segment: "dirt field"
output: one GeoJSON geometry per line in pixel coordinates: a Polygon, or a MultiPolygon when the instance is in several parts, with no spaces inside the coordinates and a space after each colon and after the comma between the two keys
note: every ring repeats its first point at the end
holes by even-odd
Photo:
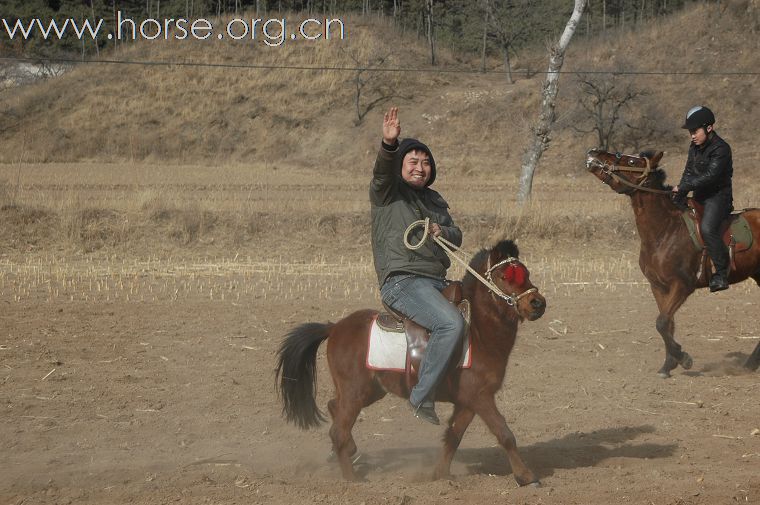
{"type": "MultiPolygon", "coordinates": [[[[760,426],[759,376],[742,373],[737,365],[757,343],[757,296],[745,297],[742,287],[718,296],[696,295],[682,312],[680,339],[695,359],[694,369],[664,381],[656,377],[664,352],[654,329],[655,307],[644,286],[566,286],[554,293],[546,291],[550,307],[543,319],[523,326],[498,403],[517,436],[523,456],[542,479],[542,489],[517,489],[501,449],[479,420],[472,425],[454,461],[452,481],[429,481],[442,430],[414,420],[398,398],[388,398],[364,411],[354,431],[362,455],[357,464],[367,483],[342,483],[336,467],[324,461],[330,447],[326,428],[305,433],[283,423],[273,381],[274,351],[286,329],[302,321],[335,320],[354,308],[377,305],[372,295],[312,302],[256,297],[242,303],[199,295],[180,300],[45,301],[44,293],[17,302],[6,294],[10,279],[6,273],[1,316],[2,452],[0,498],[1,503],[374,503],[479,503],[503,499],[511,503],[705,503],[760,502],[760,436],[751,434],[760,426]]],[[[329,398],[331,384],[322,358],[319,379],[320,406],[329,398]]],[[[243,280],[231,271],[221,273],[226,281],[243,280]]]]}
{"type": "MultiPolygon", "coordinates": [[[[414,419],[399,398],[387,398],[363,412],[353,432],[361,453],[356,467],[367,482],[343,483],[336,465],[325,462],[329,451],[328,426],[306,433],[283,423],[274,386],[275,351],[284,332],[300,322],[336,320],[358,308],[379,307],[367,241],[341,235],[351,212],[364,213],[364,185],[352,183],[338,192],[344,200],[329,221],[300,233],[281,220],[273,230],[263,224],[249,241],[224,251],[213,239],[213,229],[183,249],[173,234],[166,239],[176,253],[168,254],[166,243],[147,250],[127,242],[89,252],[75,251],[68,245],[4,246],[0,263],[0,504],[214,503],[262,503],[431,504],[435,503],[678,504],[760,503],[760,375],[744,373],[739,365],[758,342],[760,290],[747,283],[715,296],[700,292],[689,300],[677,319],[677,338],[696,361],[691,371],[677,370],[669,381],[656,377],[665,352],[654,327],[656,307],[637,265],[637,246],[624,199],[582,178],[556,202],[556,208],[601,213],[587,240],[572,242],[583,230],[569,231],[553,242],[522,233],[521,254],[549,304],[544,318],[522,325],[498,404],[516,435],[524,459],[541,478],[541,488],[518,488],[502,450],[479,419],[470,427],[455,458],[450,481],[430,481],[443,430],[414,419]],[[619,231],[604,228],[604,224],[621,222],[619,231]]],[[[461,207],[470,251],[495,233],[490,221],[509,217],[491,203],[503,185],[465,182],[448,188],[454,210],[461,207]],[[492,192],[479,199],[470,197],[475,187],[492,192]]],[[[323,356],[319,357],[319,404],[324,410],[332,386],[323,356]]],[[[327,212],[314,203],[325,195],[318,193],[298,202],[306,213],[327,212]]],[[[259,201],[290,200],[263,182],[259,201]]],[[[550,198],[541,197],[540,221],[554,221],[550,198]]],[[[44,216],[23,225],[31,233],[47,229],[44,216]]],[[[563,175],[538,187],[570,184],[563,175]]],[[[545,224],[542,233],[561,233],[545,224]]],[[[6,208],[6,234],[12,221],[6,208]]]]}

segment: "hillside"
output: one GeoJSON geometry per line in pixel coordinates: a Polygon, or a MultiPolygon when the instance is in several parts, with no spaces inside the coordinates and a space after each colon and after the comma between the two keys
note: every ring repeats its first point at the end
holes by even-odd
{"type": "MultiPolygon", "coordinates": [[[[61,77],[24,88],[0,102],[18,121],[0,134],[0,162],[68,161],[192,163],[219,164],[238,162],[268,166],[339,167],[364,166],[371,161],[381,109],[391,102],[401,106],[405,135],[421,136],[435,147],[441,163],[469,173],[489,170],[493,163],[518,164],[531,122],[537,113],[541,73],[527,77],[520,71],[546,68],[546,54],[542,47],[524,53],[515,61],[517,82],[507,86],[503,74],[439,73],[425,71],[431,69],[424,41],[398,33],[384,20],[347,17],[348,40],[285,44],[279,47],[221,42],[143,42],[132,44],[104,58],[137,61],[336,67],[376,66],[382,57],[387,68],[420,68],[419,72],[364,73],[363,105],[390,94],[356,126],[355,93],[356,72],[205,67],[96,64],[79,66],[61,77]]],[[[721,11],[717,5],[699,4],[660,22],[573,41],[564,70],[608,70],[632,72],[723,72],[756,70],[759,41],[745,3],[721,11]]],[[[611,148],[634,149],[647,144],[682,156],[688,143],[678,128],[684,111],[695,103],[708,103],[717,113],[719,131],[732,142],[738,159],[757,161],[758,155],[747,119],[757,116],[760,99],[756,75],[623,75],[615,78],[641,93],[624,114],[639,126],[624,133],[611,148]]],[[[576,131],[589,128],[578,106],[580,94],[574,74],[562,76],[555,141],[545,158],[546,169],[568,162],[567,153],[571,151],[574,168],[559,167],[560,174],[577,168],[578,155],[597,143],[594,135],[576,131]]],[[[440,50],[441,69],[477,68],[475,59],[440,50]]],[[[496,59],[489,66],[501,72],[496,59]]]]}

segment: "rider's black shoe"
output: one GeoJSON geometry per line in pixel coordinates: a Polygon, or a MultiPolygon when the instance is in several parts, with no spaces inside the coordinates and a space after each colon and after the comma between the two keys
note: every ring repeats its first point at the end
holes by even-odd
{"type": "Polygon", "coordinates": [[[415,417],[435,425],[439,425],[440,421],[435,411],[434,403],[430,401],[423,401],[419,406],[415,406],[409,401],[409,405],[415,417]]]}
{"type": "Polygon", "coordinates": [[[724,290],[728,289],[729,285],[727,278],[724,274],[716,273],[710,280],[709,286],[711,292],[715,292],[724,290]]]}

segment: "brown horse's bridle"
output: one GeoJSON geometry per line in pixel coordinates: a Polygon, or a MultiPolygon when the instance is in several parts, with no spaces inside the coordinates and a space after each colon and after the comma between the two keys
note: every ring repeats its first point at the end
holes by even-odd
{"type": "MultiPolygon", "coordinates": [[[[491,285],[489,287],[491,294],[499,297],[506,301],[509,306],[516,306],[520,299],[521,299],[529,294],[539,291],[534,287],[528,289],[518,294],[519,293],[506,294],[497,287],[492,278],[492,272],[499,267],[508,264],[512,265],[517,264],[521,264],[517,258],[513,257],[509,257],[492,266],[488,267],[485,273],[485,277],[491,285]]],[[[487,265],[490,264],[490,257],[489,255],[487,265]]]]}
{"type": "MultiPolygon", "coordinates": [[[[492,296],[497,296],[506,301],[508,305],[514,307],[520,299],[529,294],[539,290],[534,287],[530,288],[521,293],[506,294],[494,284],[491,273],[498,267],[508,263],[512,264],[519,263],[525,268],[516,257],[509,257],[491,267],[487,267],[484,278],[463,259],[458,256],[455,251],[459,250],[459,247],[440,236],[428,235],[429,231],[429,218],[413,222],[409,225],[404,233],[403,241],[406,247],[411,250],[415,250],[421,247],[425,241],[429,236],[453,259],[461,263],[467,271],[486,286],[490,291],[492,296]],[[409,235],[412,230],[420,226],[424,226],[424,233],[422,239],[416,244],[411,244],[409,240],[409,235]]],[[[488,257],[487,266],[490,265],[490,254],[488,257]]]]}
{"type": "MultiPolygon", "coordinates": [[[[669,194],[670,191],[651,188],[642,185],[652,171],[649,158],[643,157],[637,159],[642,159],[647,163],[645,167],[619,165],[602,162],[595,158],[588,157],[586,164],[588,169],[594,167],[599,168],[606,177],[601,181],[609,186],[611,180],[618,182],[629,188],[623,191],[614,190],[620,194],[632,195],[636,190],[659,194],[669,194]],[[636,179],[636,183],[632,183],[625,178],[620,176],[615,172],[630,172],[642,174],[636,179]]],[[[621,158],[620,154],[617,154],[617,160],[621,158]]],[[[634,163],[632,158],[629,163],[634,163]]]]}

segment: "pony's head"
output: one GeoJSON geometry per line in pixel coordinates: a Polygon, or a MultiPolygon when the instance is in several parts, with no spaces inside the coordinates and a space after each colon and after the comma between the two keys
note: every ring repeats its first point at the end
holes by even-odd
{"type": "MultiPolygon", "coordinates": [[[[543,315],[546,307],[546,300],[538,291],[537,287],[533,285],[530,279],[530,273],[525,265],[518,259],[519,251],[515,243],[510,240],[503,240],[491,249],[482,251],[476,255],[471,264],[477,268],[482,274],[497,290],[491,290],[491,295],[514,308],[520,319],[536,320],[543,315]]],[[[469,273],[470,282],[475,281],[475,277],[469,273]]]]}
{"type": "Polygon", "coordinates": [[[665,190],[663,183],[665,176],[665,172],[657,167],[663,155],[663,151],[644,151],[638,156],[626,155],[619,153],[611,153],[598,149],[592,149],[587,152],[586,169],[617,193],[630,195],[643,188],[661,190],[665,190]]]}

